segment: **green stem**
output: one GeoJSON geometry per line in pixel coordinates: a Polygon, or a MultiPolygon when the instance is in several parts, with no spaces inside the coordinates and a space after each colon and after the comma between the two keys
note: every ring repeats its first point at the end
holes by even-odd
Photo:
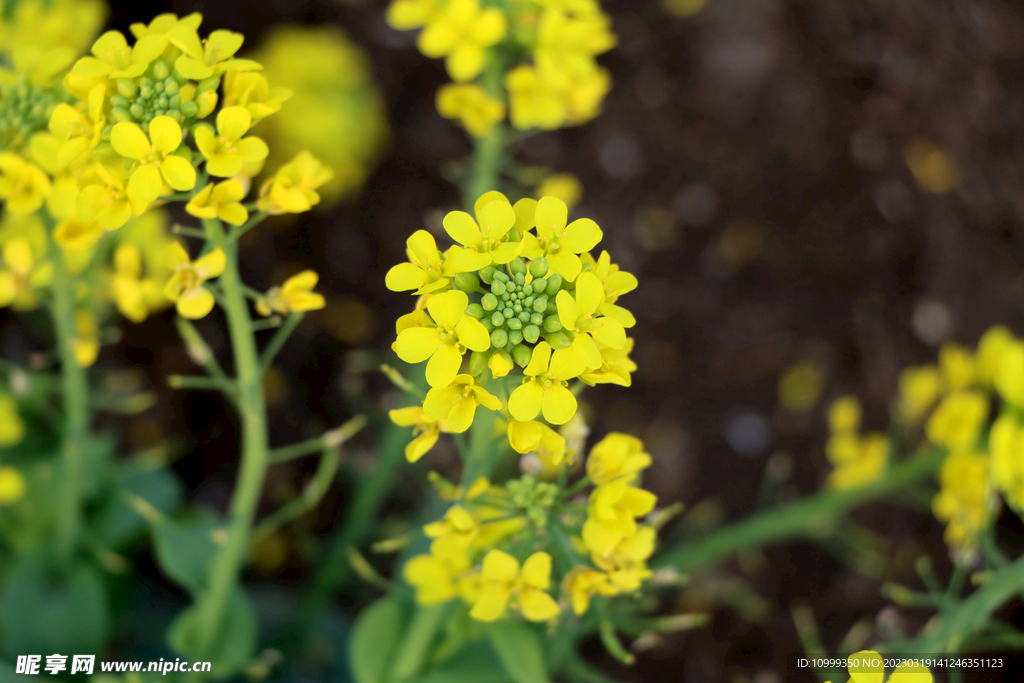
{"type": "Polygon", "coordinates": [[[281,463],[305,456],[317,452],[322,452],[326,449],[339,447],[350,439],[367,424],[366,416],[358,415],[339,427],[329,431],[315,438],[274,449],[270,452],[269,459],[271,464],[281,463]]]}
{"type": "Polygon", "coordinates": [[[81,488],[83,447],[87,437],[91,420],[89,408],[88,385],[85,369],[79,366],[74,354],[74,341],[76,334],[75,277],[68,271],[60,247],[54,247],[52,254],[53,268],[53,318],[61,369],[64,421],[61,450],[64,490],[59,502],[57,542],[60,555],[66,562],[74,551],[78,542],[81,529],[82,492],[81,488]]]}
{"type": "MultiPolygon", "coordinates": [[[[226,606],[232,592],[236,587],[240,570],[249,550],[251,532],[269,461],[269,451],[266,409],[261,380],[262,375],[247,301],[238,268],[237,251],[228,241],[220,221],[208,218],[203,224],[215,245],[222,248],[227,256],[227,264],[219,280],[222,291],[236,367],[237,385],[237,402],[242,424],[242,444],[241,465],[231,505],[227,539],[215,557],[210,571],[208,589],[201,600],[200,634],[197,642],[208,648],[219,638],[226,606]]],[[[210,659],[213,653],[208,652],[206,659],[210,659]]]]}
{"type": "Polygon", "coordinates": [[[482,476],[490,477],[496,462],[493,451],[496,443],[494,436],[496,413],[489,409],[478,410],[470,430],[470,437],[469,456],[464,464],[464,469],[461,483],[464,495],[472,483],[482,476]]]}
{"type": "Polygon", "coordinates": [[[903,490],[907,485],[936,471],[945,455],[945,451],[932,451],[912,458],[895,466],[875,482],[851,489],[824,492],[736,523],[695,542],[681,544],[661,554],[652,565],[659,567],[672,566],[681,571],[713,564],[739,551],[796,538],[819,536],[835,523],[836,519],[848,510],[871,500],[884,497],[903,490]]]}
{"type": "MultiPolygon", "coordinates": [[[[474,139],[474,154],[473,173],[466,184],[464,200],[468,211],[472,213],[476,200],[486,192],[498,189],[497,184],[505,142],[506,132],[503,124],[496,124],[485,137],[474,139]]],[[[499,59],[492,58],[482,74],[481,84],[490,96],[503,100],[501,79],[505,68],[499,59]]]]}
{"type": "Polygon", "coordinates": [[[276,331],[273,337],[260,358],[260,367],[265,371],[271,364],[297,326],[303,319],[305,313],[292,313],[285,321],[283,325],[276,331]]]}

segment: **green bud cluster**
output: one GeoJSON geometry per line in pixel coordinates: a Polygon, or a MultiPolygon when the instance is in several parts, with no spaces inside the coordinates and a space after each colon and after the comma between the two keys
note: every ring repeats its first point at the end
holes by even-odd
{"type": "Polygon", "coordinates": [[[25,82],[0,85],[0,151],[18,151],[24,148],[35,133],[47,130],[51,114],[58,103],[72,101],[60,89],[30,85],[25,82]]]}
{"type": "Polygon", "coordinates": [[[116,82],[117,93],[109,98],[111,124],[104,130],[104,137],[108,138],[113,125],[120,122],[133,122],[148,131],[148,125],[156,116],[169,116],[185,128],[200,114],[197,99],[202,93],[218,88],[219,78],[215,77],[202,81],[197,85],[195,96],[191,101],[183,101],[181,90],[189,81],[164,60],[156,60],[142,77],[130,79],[122,78],[116,82]]]}
{"type": "Polygon", "coordinates": [[[455,278],[455,287],[468,293],[478,292],[482,294],[479,302],[470,304],[466,312],[481,322],[490,334],[491,345],[494,350],[507,352],[516,364],[525,368],[532,356],[532,346],[542,338],[549,342],[553,348],[564,348],[572,342],[562,329],[554,296],[567,285],[559,275],[548,275],[548,264],[542,257],[533,261],[528,265],[519,257],[505,267],[487,267],[479,271],[479,278],[471,274],[461,274],[455,278]]]}
{"type": "Polygon", "coordinates": [[[541,482],[531,475],[525,475],[519,479],[507,482],[506,487],[512,495],[512,501],[516,508],[524,511],[527,518],[538,528],[544,528],[547,523],[550,509],[556,501],[559,489],[557,485],[553,483],[541,482]]]}

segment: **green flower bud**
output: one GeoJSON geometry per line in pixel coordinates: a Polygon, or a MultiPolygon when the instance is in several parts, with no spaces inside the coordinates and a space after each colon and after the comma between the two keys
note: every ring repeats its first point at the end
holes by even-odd
{"type": "Polygon", "coordinates": [[[137,104],[132,104],[129,110],[131,115],[136,119],[143,119],[145,115],[145,112],[142,107],[137,104]]]}
{"type": "Polygon", "coordinates": [[[546,310],[548,302],[548,298],[545,296],[541,296],[536,299],[533,304],[532,308],[535,312],[543,314],[546,310]]]}
{"type": "Polygon", "coordinates": [[[154,84],[153,88],[154,92],[158,94],[163,94],[165,85],[163,81],[159,81],[154,84]]]}
{"type": "Polygon", "coordinates": [[[531,296],[534,292],[534,288],[532,284],[526,284],[522,289],[524,296],[531,296]]]}
{"type": "Polygon", "coordinates": [[[495,328],[501,327],[505,321],[505,316],[500,311],[496,311],[492,314],[490,319],[495,328]]]}
{"type": "Polygon", "coordinates": [[[562,329],[562,324],[557,316],[552,316],[543,320],[543,327],[546,333],[556,333],[562,329]]]}
{"type": "Polygon", "coordinates": [[[485,314],[484,308],[479,304],[473,303],[475,304],[469,304],[466,309],[466,314],[478,320],[482,319],[485,314]]]}
{"type": "Polygon", "coordinates": [[[552,334],[545,335],[545,339],[554,350],[567,348],[571,346],[571,341],[564,331],[559,331],[552,334]]]}
{"type": "Polygon", "coordinates": [[[546,294],[550,297],[554,297],[561,287],[563,280],[561,276],[556,274],[551,276],[547,280],[546,294]]]}
{"type": "Polygon", "coordinates": [[[516,317],[511,317],[505,321],[508,328],[514,330],[518,330],[522,328],[522,322],[516,317]]]}
{"type": "Polygon", "coordinates": [[[151,90],[153,86],[153,80],[147,77],[143,77],[138,81],[139,88],[147,88],[151,90]]]}
{"type": "Polygon", "coordinates": [[[500,348],[505,346],[508,338],[507,333],[504,329],[495,329],[490,335],[492,345],[496,348],[500,348]]]}
{"type": "Polygon", "coordinates": [[[170,71],[166,63],[162,61],[158,61],[153,64],[152,73],[157,80],[162,81],[168,77],[170,73],[170,71]]]}
{"type": "Polygon", "coordinates": [[[130,107],[132,103],[129,98],[124,96],[118,95],[114,95],[109,98],[110,105],[114,107],[118,107],[126,109],[130,107]]]}
{"type": "Polygon", "coordinates": [[[531,314],[530,319],[530,323],[534,325],[539,326],[543,324],[544,318],[542,314],[536,312],[531,314]]]}
{"type": "Polygon", "coordinates": [[[502,315],[507,318],[513,317],[514,313],[513,309],[509,306],[507,306],[501,310],[502,315]]]}
{"type": "Polygon", "coordinates": [[[470,357],[468,368],[470,374],[474,376],[478,376],[487,368],[487,364],[490,357],[490,352],[473,351],[470,357]]]}
{"type": "Polygon", "coordinates": [[[534,302],[534,297],[530,296],[530,297],[525,298],[522,302],[524,309],[532,309],[534,302]]]}
{"type": "Polygon", "coordinates": [[[498,299],[494,294],[488,293],[483,296],[481,302],[482,308],[486,311],[492,311],[497,308],[498,304],[498,299]]]}
{"type": "Polygon", "coordinates": [[[117,82],[117,90],[124,98],[134,98],[138,93],[138,86],[130,79],[119,79],[117,82]]]}
{"type": "Polygon", "coordinates": [[[139,97],[143,99],[149,99],[154,93],[153,89],[151,85],[146,85],[140,84],[139,93],[139,97]]]}
{"type": "Polygon", "coordinates": [[[176,94],[172,96],[168,100],[170,108],[175,110],[179,110],[181,106],[181,96],[176,94]]]}
{"type": "Polygon", "coordinates": [[[495,279],[505,283],[509,282],[509,277],[501,270],[495,268],[494,279],[495,279]]]}
{"type": "Polygon", "coordinates": [[[132,117],[128,110],[120,107],[116,107],[111,110],[111,116],[117,123],[132,122],[132,117]]]}
{"type": "Polygon", "coordinates": [[[489,333],[494,331],[495,327],[490,317],[486,317],[481,320],[482,324],[489,333]]]}
{"type": "Polygon", "coordinates": [[[517,286],[525,286],[525,275],[521,273],[516,273],[514,279],[517,286]]]}
{"type": "Polygon", "coordinates": [[[518,302],[512,306],[513,313],[516,314],[520,313],[522,310],[522,305],[518,302]]]}
{"type": "Polygon", "coordinates": [[[165,79],[164,91],[167,95],[172,96],[177,95],[180,89],[180,87],[176,81],[172,78],[165,79]]]}
{"type": "Polygon", "coordinates": [[[493,266],[487,266],[479,271],[479,275],[481,280],[489,286],[494,278],[496,270],[493,266]]]}
{"type": "Polygon", "coordinates": [[[522,234],[518,228],[512,227],[507,235],[509,239],[506,241],[514,242],[518,242],[522,240],[522,234]]]}
{"type": "Polygon", "coordinates": [[[522,323],[527,323],[530,321],[531,315],[528,311],[523,311],[518,314],[517,319],[522,323]]]}
{"type": "Polygon", "coordinates": [[[543,278],[536,278],[531,282],[531,286],[535,295],[539,295],[545,293],[547,285],[547,280],[543,278]]]}
{"type": "Polygon", "coordinates": [[[491,285],[491,291],[494,295],[499,296],[503,296],[507,290],[505,284],[495,278],[491,285]]]}
{"type": "Polygon", "coordinates": [[[194,101],[191,101],[182,103],[180,109],[183,115],[189,118],[195,117],[198,112],[198,107],[194,101]]]}
{"type": "Polygon", "coordinates": [[[515,275],[522,275],[525,277],[527,270],[526,266],[524,262],[521,257],[516,257],[509,265],[511,273],[515,275]]]}
{"type": "Polygon", "coordinates": [[[513,345],[513,346],[519,344],[523,341],[523,334],[521,330],[517,329],[513,330],[509,333],[509,343],[513,345]]]}
{"type": "Polygon", "coordinates": [[[536,278],[542,278],[547,274],[549,266],[545,258],[541,256],[540,258],[533,260],[530,266],[530,273],[536,278]]]}
{"type": "Polygon", "coordinates": [[[524,327],[522,331],[524,339],[529,343],[532,344],[536,343],[539,339],[540,331],[536,324],[531,324],[524,327]]]}
{"type": "Polygon", "coordinates": [[[525,345],[519,344],[512,349],[511,355],[515,363],[521,367],[526,367],[529,363],[532,357],[532,350],[525,345]]]}
{"type": "Polygon", "coordinates": [[[554,299],[549,299],[543,314],[548,315],[556,315],[558,311],[556,303],[554,299]]]}
{"type": "Polygon", "coordinates": [[[480,282],[476,275],[469,273],[458,273],[454,279],[454,286],[459,290],[468,293],[473,293],[479,291],[481,291],[480,282]]]}

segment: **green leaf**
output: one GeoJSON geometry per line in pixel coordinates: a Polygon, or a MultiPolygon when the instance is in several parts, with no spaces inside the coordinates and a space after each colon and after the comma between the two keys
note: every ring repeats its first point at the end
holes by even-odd
{"type": "Polygon", "coordinates": [[[417,683],[511,683],[512,679],[494,653],[492,649],[484,642],[479,646],[465,648],[442,666],[432,670],[415,682],[417,683]]]}
{"type": "Polygon", "coordinates": [[[549,677],[546,670],[541,639],[533,628],[517,621],[500,621],[492,624],[487,629],[494,649],[505,670],[515,683],[548,683],[549,677]]]}
{"type": "Polygon", "coordinates": [[[106,547],[116,549],[130,542],[145,529],[145,520],[135,507],[128,503],[125,493],[143,500],[159,512],[167,513],[177,508],[182,496],[182,486],[170,469],[164,466],[155,467],[144,462],[131,462],[118,472],[115,486],[101,507],[89,522],[90,529],[99,542],[106,547]]]}
{"type": "Polygon", "coordinates": [[[249,665],[255,656],[258,643],[257,616],[250,599],[240,586],[236,588],[229,597],[216,643],[210,644],[199,641],[203,604],[199,601],[177,615],[168,630],[168,642],[174,651],[192,660],[207,660],[212,662],[211,675],[217,678],[227,677],[249,665]]]}
{"type": "Polygon", "coordinates": [[[350,641],[350,659],[353,677],[357,683],[384,683],[388,681],[387,674],[407,620],[406,610],[400,601],[392,597],[385,597],[376,601],[362,612],[356,621],[350,641]]]}
{"type": "Polygon", "coordinates": [[[164,518],[152,521],[152,531],[157,562],[168,577],[195,595],[202,591],[207,581],[209,567],[217,550],[217,546],[213,540],[213,532],[221,525],[210,514],[179,520],[164,518]]]}
{"type": "Polygon", "coordinates": [[[100,571],[91,564],[84,561],[73,561],[60,570],[52,568],[40,554],[29,554],[21,557],[11,569],[0,605],[0,627],[2,631],[3,651],[8,660],[25,653],[100,653],[105,648],[110,625],[108,589],[100,571]]]}

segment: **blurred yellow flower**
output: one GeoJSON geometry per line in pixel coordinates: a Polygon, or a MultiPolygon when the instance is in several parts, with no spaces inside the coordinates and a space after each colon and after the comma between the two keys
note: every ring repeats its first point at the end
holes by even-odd
{"type": "Polygon", "coordinates": [[[445,57],[447,71],[455,82],[466,82],[476,77],[482,70],[487,60],[487,49],[501,41],[507,31],[507,22],[504,14],[500,9],[493,7],[482,8],[478,0],[449,0],[439,13],[433,16],[419,36],[417,45],[424,55],[434,58],[445,57]]]}
{"type": "Polygon", "coordinates": [[[48,176],[36,165],[11,152],[1,152],[0,157],[0,199],[5,200],[5,207],[13,213],[22,214],[33,213],[41,207],[51,190],[51,182],[48,176]]]}
{"type": "Polygon", "coordinates": [[[408,462],[416,462],[436,444],[441,431],[447,431],[446,425],[442,425],[441,421],[431,418],[426,414],[421,406],[406,407],[389,411],[389,417],[396,425],[405,427],[412,426],[414,438],[405,448],[405,454],[408,462]]]}
{"type": "Polygon", "coordinates": [[[476,383],[473,377],[467,374],[461,374],[456,376],[452,383],[445,387],[434,387],[429,390],[423,404],[425,415],[437,420],[446,420],[451,432],[456,433],[466,432],[472,424],[477,406],[482,406],[495,412],[502,409],[501,401],[476,383]]]}
{"type": "Polygon", "coordinates": [[[557,198],[566,204],[568,211],[573,208],[581,201],[583,194],[583,188],[578,178],[570,173],[559,173],[548,176],[536,189],[534,196],[538,199],[548,196],[557,198]]]}
{"type": "Polygon", "coordinates": [[[286,315],[293,313],[306,312],[324,308],[325,302],[323,295],[312,291],[318,281],[318,274],[311,270],[306,270],[289,278],[279,287],[274,287],[269,290],[264,297],[256,301],[256,308],[261,315],[269,316],[275,313],[286,315]]]}
{"type": "Polygon", "coordinates": [[[559,609],[553,598],[546,592],[550,586],[551,558],[546,552],[537,552],[528,557],[521,567],[515,558],[501,550],[491,549],[484,558],[481,574],[481,584],[479,596],[470,612],[470,616],[477,620],[489,622],[498,620],[506,611],[510,603],[517,603],[524,617],[531,621],[546,621],[558,615],[559,609]]]}
{"type": "Polygon", "coordinates": [[[945,459],[939,473],[940,491],[933,500],[932,508],[937,519],[947,524],[945,539],[950,548],[968,550],[976,546],[978,536],[986,525],[989,514],[990,485],[989,480],[989,462],[986,454],[972,451],[953,451],[945,459]]]}
{"type": "Polygon", "coordinates": [[[18,502],[24,495],[26,486],[24,478],[19,470],[15,468],[7,466],[0,466],[0,505],[8,505],[18,502]]]}
{"type": "Polygon", "coordinates": [[[219,183],[209,183],[186,204],[185,208],[186,212],[196,217],[209,219],[217,218],[233,225],[240,226],[248,219],[248,211],[241,205],[241,201],[245,196],[246,192],[240,181],[233,178],[219,183]]]}
{"type": "Polygon", "coordinates": [[[11,396],[0,394],[0,447],[10,447],[21,442],[25,434],[25,424],[19,413],[17,404],[11,396]]]}
{"type": "Polygon", "coordinates": [[[916,424],[927,414],[941,394],[942,383],[940,374],[937,368],[931,365],[907,368],[901,372],[898,382],[899,401],[897,409],[901,419],[911,424],[916,424]]]}
{"type": "Polygon", "coordinates": [[[985,395],[975,391],[959,391],[948,394],[941,402],[927,422],[925,432],[931,443],[953,449],[964,449],[974,447],[989,411],[988,399],[985,395]]]}
{"type": "Polygon", "coordinates": [[[643,442],[635,437],[620,433],[613,432],[593,446],[587,459],[586,468],[587,474],[595,485],[603,485],[619,479],[624,479],[628,482],[636,481],[639,473],[651,465],[651,456],[645,452],[643,442]]]}
{"type": "Polygon", "coordinates": [[[324,165],[310,153],[302,151],[292,161],[280,167],[274,175],[263,183],[260,189],[260,195],[257,205],[260,210],[276,215],[287,213],[301,213],[307,211],[320,202],[320,195],[315,191],[322,185],[330,180],[333,175],[332,170],[324,165]]]}
{"type": "Polygon", "coordinates": [[[473,84],[446,84],[439,89],[436,98],[436,105],[440,114],[447,119],[458,119],[470,134],[476,137],[483,137],[489,134],[495,125],[505,119],[505,105],[499,100],[492,97],[480,86],[473,84]]]}
{"type": "Polygon", "coordinates": [[[203,286],[206,281],[220,276],[226,267],[226,255],[219,247],[193,262],[179,242],[171,242],[166,248],[166,264],[175,271],[164,287],[164,295],[176,304],[177,311],[183,318],[198,319],[206,316],[213,308],[215,301],[213,294],[203,286]]]}

